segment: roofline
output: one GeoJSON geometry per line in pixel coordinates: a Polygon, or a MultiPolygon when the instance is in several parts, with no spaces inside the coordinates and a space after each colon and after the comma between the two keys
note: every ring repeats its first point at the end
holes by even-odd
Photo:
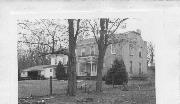
{"type": "MultiPolygon", "coordinates": [[[[42,66],[41,69],[31,69],[31,70],[29,69],[37,66],[30,67],[26,69],[22,70],[22,72],[33,71],[33,70],[36,71],[40,71],[44,69],[45,68],[56,67],[58,65],[50,65],[46,66],[42,66]]],[[[37,65],[40,66],[42,65],[37,65]]]]}

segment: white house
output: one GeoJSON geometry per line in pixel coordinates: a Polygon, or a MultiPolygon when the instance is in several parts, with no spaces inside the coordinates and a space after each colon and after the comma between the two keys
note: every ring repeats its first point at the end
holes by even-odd
{"type": "Polygon", "coordinates": [[[50,55],[51,61],[51,65],[58,65],[59,61],[60,62],[64,65],[67,65],[68,60],[68,56],[63,54],[57,53],[59,54],[52,54],[50,55]]]}
{"type": "MultiPolygon", "coordinates": [[[[141,32],[139,30],[135,31],[129,31],[122,34],[116,34],[114,35],[121,39],[124,38],[126,38],[130,40],[129,42],[125,41],[124,41],[120,43],[114,43],[108,46],[104,57],[103,69],[102,74],[105,75],[106,75],[108,70],[111,68],[113,63],[115,59],[123,59],[127,71],[129,76],[132,76],[142,74],[147,74],[147,42],[143,40],[141,36],[141,32]]],[[[76,70],[77,74],[77,76],[86,76],[87,74],[91,76],[96,76],[97,74],[97,65],[98,51],[98,47],[96,42],[94,38],[91,38],[87,39],[81,40],[77,42],[76,52],[77,66],[76,70]]]]}
{"type": "Polygon", "coordinates": [[[54,79],[55,77],[55,71],[56,65],[38,65],[40,66],[36,66],[25,69],[21,72],[21,77],[23,78],[27,78],[28,77],[32,79],[37,79],[41,77],[50,78],[51,75],[54,79]]]}

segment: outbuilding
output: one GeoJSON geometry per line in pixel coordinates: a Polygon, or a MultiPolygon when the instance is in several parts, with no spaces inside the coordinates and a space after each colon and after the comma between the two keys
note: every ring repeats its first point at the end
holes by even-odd
{"type": "Polygon", "coordinates": [[[35,79],[50,78],[51,75],[53,79],[54,77],[55,79],[55,69],[57,65],[38,65],[40,66],[36,66],[25,69],[21,72],[21,77],[24,78],[35,79]]]}

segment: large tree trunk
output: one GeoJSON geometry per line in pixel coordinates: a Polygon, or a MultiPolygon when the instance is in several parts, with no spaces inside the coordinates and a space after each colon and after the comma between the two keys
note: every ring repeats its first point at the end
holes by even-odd
{"type": "Polygon", "coordinates": [[[104,54],[103,50],[100,50],[99,53],[98,58],[97,71],[97,75],[96,88],[97,93],[98,92],[102,92],[102,74],[104,59],[104,57],[103,52],[104,54]]]}
{"type": "Polygon", "coordinates": [[[101,26],[100,34],[100,38],[98,42],[98,48],[99,52],[98,57],[97,72],[96,88],[97,93],[98,92],[102,92],[102,72],[103,68],[104,58],[107,46],[105,44],[105,36],[107,31],[105,29],[106,23],[106,19],[100,19],[100,28],[101,26]]]}
{"type": "Polygon", "coordinates": [[[68,64],[68,84],[67,95],[72,96],[74,96],[76,92],[76,61],[75,54],[76,40],[74,38],[74,30],[73,23],[73,19],[69,19],[68,21],[69,25],[69,49],[68,64]]]}

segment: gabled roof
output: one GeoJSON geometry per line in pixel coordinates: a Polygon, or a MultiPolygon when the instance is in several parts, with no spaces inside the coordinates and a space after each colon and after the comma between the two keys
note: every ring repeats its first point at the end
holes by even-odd
{"type": "Polygon", "coordinates": [[[39,71],[43,70],[47,68],[56,67],[58,65],[37,65],[39,66],[35,66],[22,70],[25,71],[39,71]]]}

